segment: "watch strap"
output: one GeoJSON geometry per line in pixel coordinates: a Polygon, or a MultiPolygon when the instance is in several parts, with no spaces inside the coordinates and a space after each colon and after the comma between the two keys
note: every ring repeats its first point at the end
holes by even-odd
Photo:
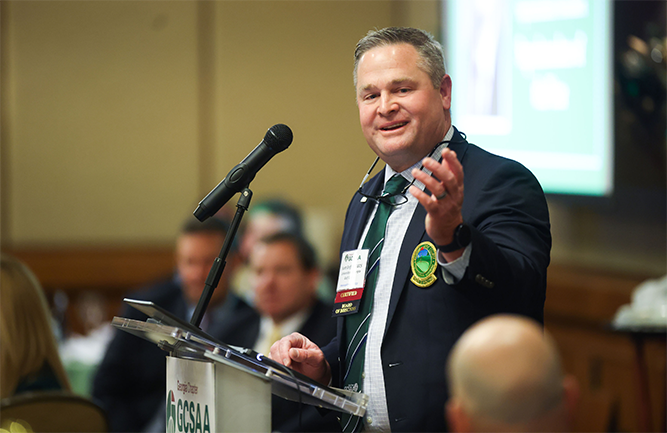
{"type": "Polygon", "coordinates": [[[446,245],[437,245],[438,250],[443,253],[448,253],[453,252],[468,246],[470,242],[470,229],[465,223],[461,223],[455,228],[452,242],[446,245]]]}

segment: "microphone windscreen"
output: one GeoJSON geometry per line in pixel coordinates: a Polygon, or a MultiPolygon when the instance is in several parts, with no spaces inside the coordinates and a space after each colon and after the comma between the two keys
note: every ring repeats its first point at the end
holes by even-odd
{"type": "Polygon", "coordinates": [[[276,152],[280,152],[286,149],[292,142],[293,138],[293,134],[291,129],[287,125],[281,124],[277,124],[269,128],[264,138],[265,142],[269,148],[276,152]]]}

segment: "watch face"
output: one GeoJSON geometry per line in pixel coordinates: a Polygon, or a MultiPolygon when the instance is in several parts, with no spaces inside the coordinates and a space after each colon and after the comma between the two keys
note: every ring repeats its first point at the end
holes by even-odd
{"type": "Polygon", "coordinates": [[[456,235],[457,241],[460,247],[464,247],[468,246],[471,240],[471,231],[469,226],[465,224],[462,224],[457,227],[456,235]]]}
{"type": "Polygon", "coordinates": [[[438,248],[441,252],[446,253],[452,252],[466,247],[470,244],[471,240],[471,229],[467,224],[463,223],[455,228],[453,241],[450,244],[442,246],[438,246],[438,248]]]}

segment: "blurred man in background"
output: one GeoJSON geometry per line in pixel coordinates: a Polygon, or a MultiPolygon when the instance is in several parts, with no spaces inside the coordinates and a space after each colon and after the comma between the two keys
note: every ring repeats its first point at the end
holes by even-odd
{"type": "Polygon", "coordinates": [[[572,431],[578,390],[574,378],[564,375],[555,343],[548,334],[544,333],[540,324],[526,317],[507,315],[496,315],[482,320],[467,330],[455,345],[448,360],[447,371],[450,393],[450,398],[446,405],[446,415],[451,430],[458,432],[506,432],[572,431]]]}
{"type": "MultiPolygon", "coordinates": [[[[320,276],[315,250],[303,237],[290,233],[277,233],[259,240],[251,250],[249,260],[254,297],[255,307],[261,316],[259,320],[248,327],[258,334],[254,347],[257,352],[268,354],[272,343],[293,332],[299,332],[321,345],[329,341],[335,336],[335,320],[331,318],[331,306],[318,299],[316,292],[320,276]]],[[[272,431],[340,431],[340,427],[334,412],[323,417],[313,406],[299,407],[298,403],[285,400],[274,396],[272,402],[272,431]]]]}
{"type": "MultiPolygon", "coordinates": [[[[95,376],[92,394],[109,413],[110,431],[144,432],[164,408],[164,401],[166,393],[166,352],[158,348],[155,344],[117,329],[115,335],[95,376]]],[[[155,284],[141,292],[131,294],[132,298],[152,301],[182,319],[189,321],[203,291],[208,274],[223,245],[229,226],[225,221],[212,217],[202,223],[192,218],[185,223],[176,241],[175,254],[176,272],[173,277],[155,284]]],[[[240,324],[259,318],[251,307],[231,291],[229,282],[238,261],[235,251],[230,251],[226,267],[214,292],[201,323],[201,328],[210,335],[225,343],[244,347],[252,346],[255,336],[240,324]]],[[[121,315],[129,319],[145,320],[147,316],[127,306],[121,315]]]]}
{"type": "Polygon", "coordinates": [[[297,207],[283,199],[272,198],[260,201],[256,204],[251,205],[245,217],[243,229],[240,238],[238,253],[240,264],[233,278],[233,285],[235,292],[252,304],[254,294],[251,281],[252,273],[248,261],[253,248],[260,239],[273,234],[281,232],[292,233],[303,237],[303,222],[301,214],[297,207]]]}

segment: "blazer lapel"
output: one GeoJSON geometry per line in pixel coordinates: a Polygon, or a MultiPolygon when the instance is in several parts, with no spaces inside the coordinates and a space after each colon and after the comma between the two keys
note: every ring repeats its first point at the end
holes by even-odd
{"type": "MultiPolygon", "coordinates": [[[[350,225],[349,233],[345,233],[345,238],[342,244],[345,250],[356,249],[358,246],[362,235],[372,211],[375,207],[375,201],[368,199],[357,193],[354,197],[350,207],[349,215],[353,216],[354,218],[350,225]]],[[[385,174],[383,169],[362,187],[363,193],[367,195],[377,195],[381,193],[383,187],[385,174]]]]}
{"type": "Polygon", "coordinates": [[[454,127],[454,133],[451,142],[448,147],[450,149],[456,152],[458,161],[463,164],[463,159],[468,148],[468,143],[465,137],[454,127]]]}
{"type": "MultiPolygon", "coordinates": [[[[358,193],[355,193],[347,213],[346,226],[341,241],[340,254],[348,250],[352,250],[357,248],[369,217],[375,206],[374,200],[367,199],[358,193]]],[[[385,169],[383,169],[362,187],[363,193],[369,195],[376,195],[381,192],[384,184],[385,169]]],[[[336,334],[339,342],[339,357],[344,358],[343,330],[344,328],[344,316],[340,316],[337,321],[337,330],[336,334]]],[[[342,369],[342,363],[338,364],[342,369]]]]}

